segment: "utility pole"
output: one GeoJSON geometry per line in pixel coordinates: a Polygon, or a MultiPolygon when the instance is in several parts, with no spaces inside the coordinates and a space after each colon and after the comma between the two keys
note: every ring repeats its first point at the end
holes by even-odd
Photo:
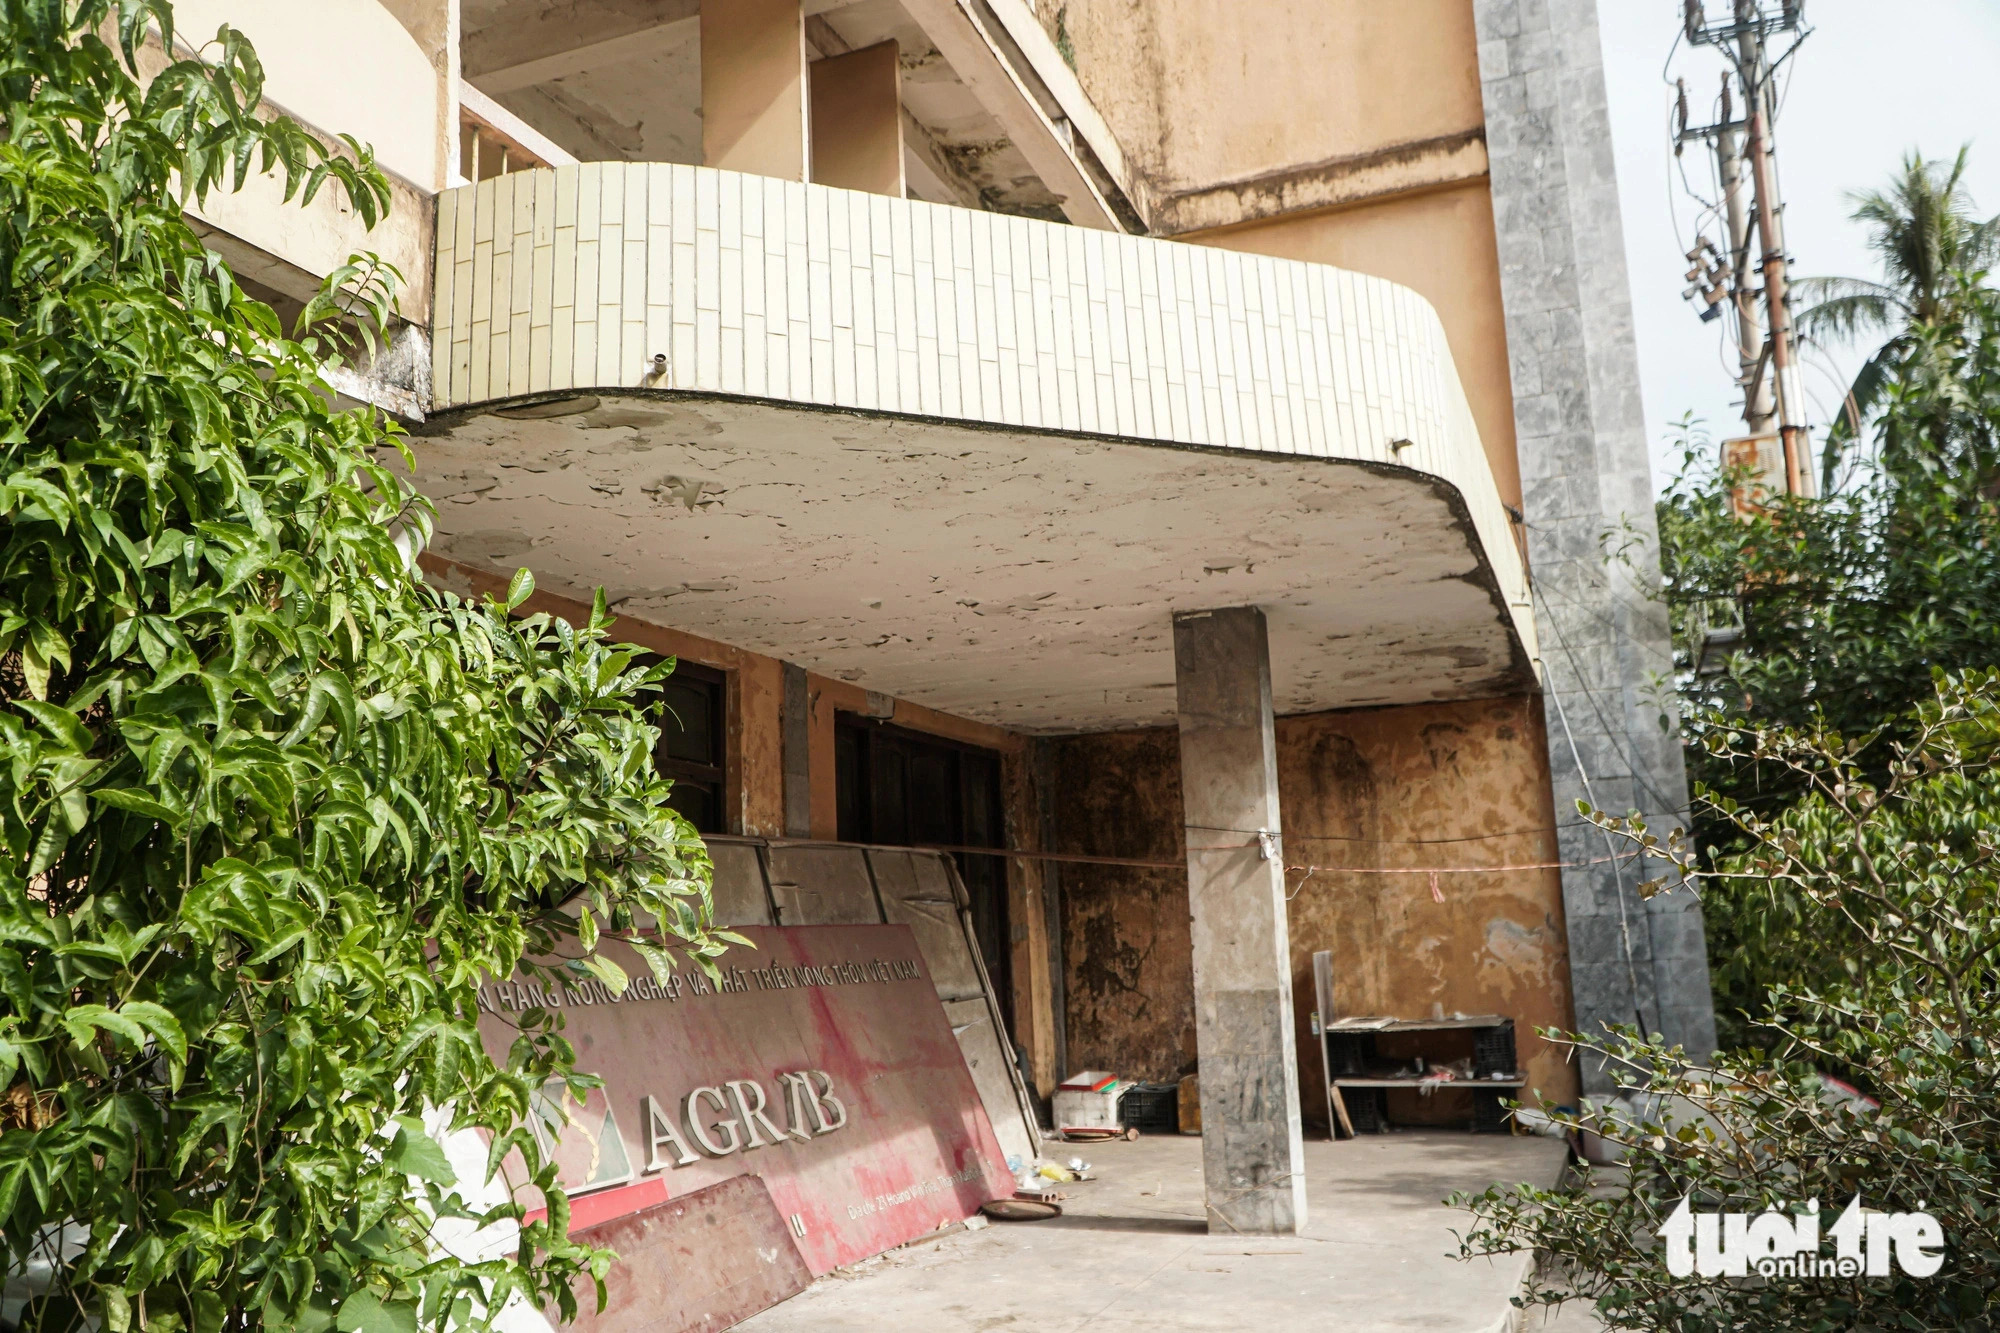
{"type": "Polygon", "coordinates": [[[1788,297],[1789,257],[1785,249],[1773,136],[1774,105],[1768,40],[1777,33],[1801,31],[1804,0],[1730,0],[1730,17],[1709,23],[1702,0],[1684,0],[1684,31],[1691,45],[1712,45],[1732,61],[1735,86],[1743,91],[1743,114],[1736,117],[1730,77],[1725,74],[1721,118],[1716,125],[1681,131],[1680,140],[1703,139],[1713,143],[1724,193],[1724,214],[1729,233],[1728,289],[1736,316],[1745,423],[1751,439],[1770,436],[1775,417],[1786,489],[1793,495],[1812,495],[1815,481],[1806,426],[1806,403],[1788,297]],[[1753,273],[1761,276],[1762,319],[1753,273]]]}
{"type": "Polygon", "coordinates": [[[1767,343],[1763,321],[1758,308],[1758,292],[1752,281],[1750,196],[1754,189],[1743,150],[1743,124],[1735,119],[1732,75],[1722,76],[1721,119],[1716,127],[1715,148],[1723,193],[1725,224],[1728,230],[1729,284],[1737,331],[1740,386],[1744,394],[1743,416],[1748,436],[1759,437],[1773,433],[1774,406],[1765,372],[1767,343]]]}

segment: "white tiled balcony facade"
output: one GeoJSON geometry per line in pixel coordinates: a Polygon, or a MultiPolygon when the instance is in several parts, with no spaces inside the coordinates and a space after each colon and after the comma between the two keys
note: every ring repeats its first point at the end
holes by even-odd
{"type": "Polygon", "coordinates": [[[435,286],[436,411],[547,393],[674,390],[1264,454],[1301,455],[1410,469],[1447,481],[1461,496],[1530,655],[1534,644],[1525,573],[1435,311],[1396,284],[1328,267],[684,165],[595,163],[505,175],[440,195],[435,286]]]}

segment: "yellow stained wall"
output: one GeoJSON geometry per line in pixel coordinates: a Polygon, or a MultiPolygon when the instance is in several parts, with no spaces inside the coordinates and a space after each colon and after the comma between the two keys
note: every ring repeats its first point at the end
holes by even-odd
{"type": "Polygon", "coordinates": [[[1438,312],[1502,500],[1517,507],[1521,502],[1511,383],[1490,192],[1483,178],[1436,189],[1395,195],[1379,201],[1180,237],[1193,243],[1331,265],[1394,281],[1424,296],[1438,312]]]}
{"type": "MultiPolygon", "coordinates": [[[[1288,863],[1320,869],[1290,873],[1289,921],[1302,1073],[1310,1090],[1319,1069],[1306,1018],[1315,1005],[1311,954],[1332,950],[1336,1014],[1497,1013],[1512,1017],[1531,1088],[1555,1103],[1574,1102],[1578,1084],[1562,1052],[1533,1035],[1538,1026],[1568,1027],[1572,1022],[1559,871],[1546,869],[1440,874],[1435,899],[1427,875],[1342,872],[1546,864],[1556,860],[1555,818],[1536,699],[1514,698],[1280,718],[1277,727],[1281,815],[1288,863]]],[[[1194,1056],[1191,959],[1184,871],[1062,865],[1068,1065],[1161,1080],[1179,1075],[1194,1056]]],[[[1046,844],[1056,852],[1173,860],[1182,841],[1176,734],[1155,730],[1068,738],[1051,746],[1057,825],[1044,831],[1046,844]]],[[[1392,1115],[1464,1114],[1446,1097],[1430,1104],[1392,1105],[1392,1115]]],[[[1309,1091],[1302,1106],[1309,1121],[1324,1123],[1324,1101],[1309,1091]]]]}
{"type": "Polygon", "coordinates": [[[1503,501],[1520,504],[1509,369],[1491,204],[1484,173],[1484,114],[1471,0],[1113,0],[1066,0],[1038,11],[1058,41],[1068,40],[1079,80],[1117,137],[1159,228],[1184,241],[1333,265],[1399,282],[1426,297],[1440,315],[1503,501]]]}
{"type": "Polygon", "coordinates": [[[1130,165],[1159,193],[1206,187],[1447,135],[1484,124],[1471,0],[1063,0],[1037,9],[1059,43],[1068,39],[1080,83],[1115,135],[1130,165]]]}

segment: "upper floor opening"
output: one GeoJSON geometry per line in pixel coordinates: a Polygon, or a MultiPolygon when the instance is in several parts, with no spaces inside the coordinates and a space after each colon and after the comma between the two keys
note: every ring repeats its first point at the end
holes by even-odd
{"type": "Polygon", "coordinates": [[[555,7],[538,0],[461,0],[460,131],[453,183],[472,182],[515,169],[595,161],[691,164],[1119,231],[1143,230],[1120,180],[1123,159],[1025,0],[707,0],[587,0],[555,7]]]}

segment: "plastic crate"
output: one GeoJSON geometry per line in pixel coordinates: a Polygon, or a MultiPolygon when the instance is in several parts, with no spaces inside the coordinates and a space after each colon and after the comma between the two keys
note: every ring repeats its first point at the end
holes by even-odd
{"type": "Polygon", "coordinates": [[[1511,1109],[1504,1104],[1504,1100],[1518,1096],[1518,1089],[1473,1088],[1472,1131],[1476,1133],[1510,1133],[1511,1109]]]}
{"type": "Polygon", "coordinates": [[[1388,1125],[1384,1090],[1377,1088],[1345,1088],[1340,1090],[1349,1120],[1356,1135],[1385,1133],[1388,1125]]]}
{"type": "Polygon", "coordinates": [[[1473,1033],[1473,1075],[1475,1079],[1484,1079],[1496,1074],[1514,1074],[1518,1068],[1513,1020],[1509,1019],[1499,1026],[1475,1029],[1473,1033]]]}
{"type": "Polygon", "coordinates": [[[1179,1087],[1178,1083],[1156,1083],[1138,1082],[1128,1086],[1120,1107],[1121,1117],[1125,1126],[1143,1133],[1176,1134],[1179,1130],[1179,1116],[1178,1111],[1179,1087]]]}
{"type": "Polygon", "coordinates": [[[1324,1037],[1327,1046],[1329,1071],[1333,1078],[1362,1076],[1374,1058],[1375,1036],[1370,1032],[1329,1032],[1324,1037]]]}

